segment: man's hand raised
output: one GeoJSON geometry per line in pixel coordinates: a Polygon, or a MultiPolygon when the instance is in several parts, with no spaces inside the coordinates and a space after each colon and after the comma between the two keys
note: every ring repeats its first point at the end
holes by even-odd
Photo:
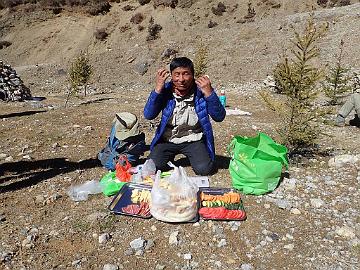
{"type": "Polygon", "coordinates": [[[168,78],[170,74],[169,73],[166,69],[162,68],[158,70],[156,76],[156,81],[155,92],[159,94],[161,93],[164,87],[166,79],[168,78]]]}
{"type": "Polygon", "coordinates": [[[206,97],[210,96],[213,91],[213,89],[211,85],[211,82],[208,76],[206,75],[202,76],[201,76],[195,80],[196,83],[204,95],[206,97]]]}

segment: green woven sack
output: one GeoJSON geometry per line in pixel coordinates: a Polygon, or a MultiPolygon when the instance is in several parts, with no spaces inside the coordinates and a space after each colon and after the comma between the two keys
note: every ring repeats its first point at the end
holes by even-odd
{"type": "Polygon", "coordinates": [[[100,185],[101,185],[103,190],[103,194],[107,196],[111,196],[116,194],[126,182],[122,182],[117,179],[116,176],[116,171],[110,172],[112,171],[110,171],[102,177],[100,181],[100,185]]]}
{"type": "Polygon", "coordinates": [[[276,143],[267,135],[260,132],[256,137],[247,137],[235,136],[232,140],[228,148],[231,158],[229,169],[232,180],[233,187],[241,191],[245,194],[249,194],[260,195],[274,190],[277,186],[284,166],[288,167],[287,148],[284,146],[276,143]]]}

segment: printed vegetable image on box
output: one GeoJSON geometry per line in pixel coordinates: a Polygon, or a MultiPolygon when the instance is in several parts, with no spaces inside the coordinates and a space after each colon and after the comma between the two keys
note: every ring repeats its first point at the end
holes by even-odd
{"type": "Polygon", "coordinates": [[[150,210],[151,194],[151,187],[147,185],[135,184],[131,183],[127,183],[122,187],[109,206],[109,210],[113,211],[114,213],[119,214],[127,215],[144,218],[151,218],[150,210]]]}
{"type": "Polygon", "coordinates": [[[200,207],[199,212],[200,216],[204,219],[221,220],[246,220],[246,213],[239,193],[230,189],[216,188],[203,188],[199,190],[200,194],[200,207]]]}

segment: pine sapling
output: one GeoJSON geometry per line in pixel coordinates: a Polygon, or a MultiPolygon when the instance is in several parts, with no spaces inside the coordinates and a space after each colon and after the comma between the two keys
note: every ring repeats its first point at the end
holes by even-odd
{"type": "Polygon", "coordinates": [[[349,92],[353,88],[350,84],[351,78],[348,74],[350,69],[343,66],[342,62],[343,58],[343,54],[344,44],[343,40],[341,40],[340,45],[340,52],[336,57],[336,61],[330,69],[329,75],[326,76],[325,80],[322,84],[325,95],[329,98],[329,105],[335,105],[339,104],[339,100],[343,97],[345,93],[349,92]]]}
{"type": "Polygon", "coordinates": [[[283,56],[281,61],[275,68],[274,73],[278,83],[284,95],[275,95],[264,90],[259,92],[268,107],[277,114],[280,122],[276,124],[276,129],[283,143],[289,148],[290,152],[294,153],[298,150],[310,147],[315,145],[316,140],[321,133],[318,124],[319,118],[327,113],[320,106],[315,103],[318,94],[318,90],[316,86],[322,75],[322,71],[312,63],[318,56],[319,50],[316,44],[326,30],[325,25],[318,27],[315,24],[312,17],[309,18],[302,34],[294,30],[295,39],[292,42],[294,46],[291,50],[291,57],[283,56]]]}
{"type": "Polygon", "coordinates": [[[87,85],[93,72],[93,68],[90,62],[87,54],[81,51],[79,55],[75,58],[71,64],[68,74],[68,80],[70,85],[68,93],[65,104],[65,108],[69,100],[70,96],[79,94],[79,88],[83,87],[84,91],[84,96],[86,96],[87,85]]]}

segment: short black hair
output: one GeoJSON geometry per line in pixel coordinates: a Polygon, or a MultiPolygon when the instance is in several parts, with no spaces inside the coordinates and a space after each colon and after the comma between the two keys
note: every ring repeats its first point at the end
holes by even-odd
{"type": "Polygon", "coordinates": [[[193,76],[194,74],[194,67],[193,63],[189,58],[185,57],[177,57],[172,60],[170,64],[170,72],[171,72],[175,69],[179,67],[183,67],[188,68],[191,70],[193,76]]]}

